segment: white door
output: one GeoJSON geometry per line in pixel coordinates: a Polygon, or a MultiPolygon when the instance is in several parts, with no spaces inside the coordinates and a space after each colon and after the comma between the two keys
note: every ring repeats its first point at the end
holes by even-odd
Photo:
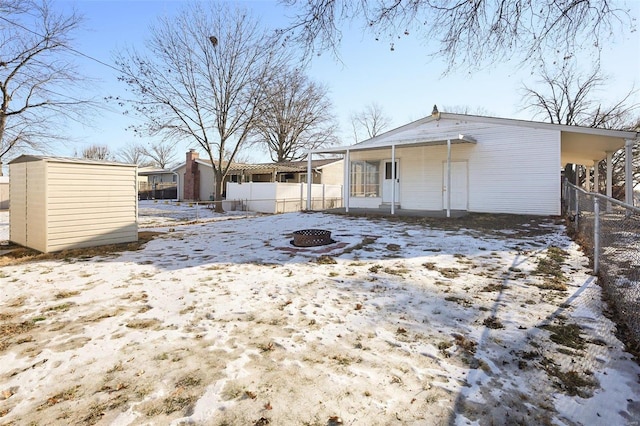
{"type": "Polygon", "coordinates": [[[382,196],[382,203],[391,203],[392,199],[393,186],[395,183],[395,203],[398,204],[399,200],[399,163],[397,159],[395,162],[395,176],[392,176],[392,160],[384,161],[382,196]]]}
{"type": "Polygon", "coordinates": [[[448,192],[450,189],[451,195],[451,210],[468,210],[468,169],[466,161],[457,161],[455,162],[451,162],[451,188],[447,188],[448,180],[448,176],[447,163],[445,162],[443,166],[443,209],[447,209],[448,197],[448,192]]]}

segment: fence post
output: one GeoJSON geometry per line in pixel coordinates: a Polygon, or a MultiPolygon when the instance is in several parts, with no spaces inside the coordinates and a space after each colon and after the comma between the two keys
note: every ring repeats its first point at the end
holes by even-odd
{"type": "Polygon", "coordinates": [[[575,215],[574,219],[575,223],[575,229],[578,230],[579,228],[579,212],[580,214],[579,207],[579,193],[577,187],[575,190],[575,215]]]}
{"type": "Polygon", "coordinates": [[[599,271],[599,264],[600,242],[600,212],[599,201],[597,197],[594,197],[594,274],[597,274],[599,271]]]}

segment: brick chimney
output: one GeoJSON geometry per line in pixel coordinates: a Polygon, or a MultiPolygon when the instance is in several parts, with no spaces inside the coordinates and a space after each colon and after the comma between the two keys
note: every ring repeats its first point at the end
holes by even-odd
{"type": "Polygon", "coordinates": [[[199,187],[200,175],[196,161],[199,157],[199,154],[194,149],[190,149],[186,154],[186,168],[184,180],[183,196],[185,200],[199,200],[199,187]]]}

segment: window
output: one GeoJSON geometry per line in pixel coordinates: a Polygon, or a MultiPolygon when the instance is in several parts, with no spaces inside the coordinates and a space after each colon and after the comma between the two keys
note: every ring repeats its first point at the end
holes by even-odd
{"type": "Polygon", "coordinates": [[[354,197],[380,197],[380,163],[377,161],[353,161],[351,164],[351,172],[350,195],[354,197]]]}
{"type": "MultiPolygon", "coordinates": [[[[385,179],[388,180],[392,180],[392,162],[385,162],[385,179]]],[[[398,169],[397,160],[396,162],[394,172],[393,174],[395,174],[394,178],[398,179],[397,178],[398,169]]]]}

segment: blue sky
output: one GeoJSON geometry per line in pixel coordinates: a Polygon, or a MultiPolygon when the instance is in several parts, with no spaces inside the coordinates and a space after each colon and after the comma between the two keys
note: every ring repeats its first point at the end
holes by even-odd
{"type": "MultiPolygon", "coordinates": [[[[341,63],[329,54],[313,58],[308,73],[312,79],[327,85],[341,126],[342,145],[354,143],[349,116],[371,102],[378,102],[396,127],[429,114],[434,104],[438,105],[441,111],[447,106],[468,106],[473,111],[479,108],[490,115],[513,118],[532,119],[531,112],[522,110],[522,82],[532,83],[531,67],[520,67],[512,63],[498,64],[473,73],[465,69],[452,72],[443,77],[444,63],[428,58],[426,47],[412,35],[399,40],[392,52],[387,41],[376,42],[373,37],[354,24],[352,28],[345,27],[343,43],[340,49],[341,63]]],[[[85,18],[84,29],[77,34],[77,50],[106,63],[111,63],[115,51],[128,45],[142,48],[150,26],[161,15],[173,13],[187,2],[179,0],[58,0],[59,7],[74,6],[85,18]]],[[[603,72],[610,77],[610,83],[601,94],[604,103],[618,99],[633,87],[640,88],[640,35],[638,31],[615,37],[603,55],[603,72]]],[[[114,105],[109,110],[99,111],[91,121],[91,126],[73,125],[68,129],[73,142],[51,154],[70,156],[93,144],[107,145],[114,151],[133,141],[146,141],[125,130],[129,124],[137,122],[135,118],[123,115],[114,105]]],[[[81,71],[93,79],[92,90],[97,98],[124,93],[125,86],[117,81],[117,74],[112,68],[79,56],[78,61],[81,71]]],[[[285,24],[287,11],[271,0],[238,1],[256,14],[265,24],[274,27],[285,24]]],[[[630,0],[628,4],[636,18],[640,18],[640,0],[630,0]]],[[[268,161],[268,156],[253,154],[250,159],[256,161],[268,161]]],[[[182,160],[187,144],[180,144],[178,148],[178,158],[182,160]]],[[[578,64],[588,68],[591,64],[583,57],[578,64]]],[[[636,96],[635,101],[640,103],[640,97],[636,96]]]]}

